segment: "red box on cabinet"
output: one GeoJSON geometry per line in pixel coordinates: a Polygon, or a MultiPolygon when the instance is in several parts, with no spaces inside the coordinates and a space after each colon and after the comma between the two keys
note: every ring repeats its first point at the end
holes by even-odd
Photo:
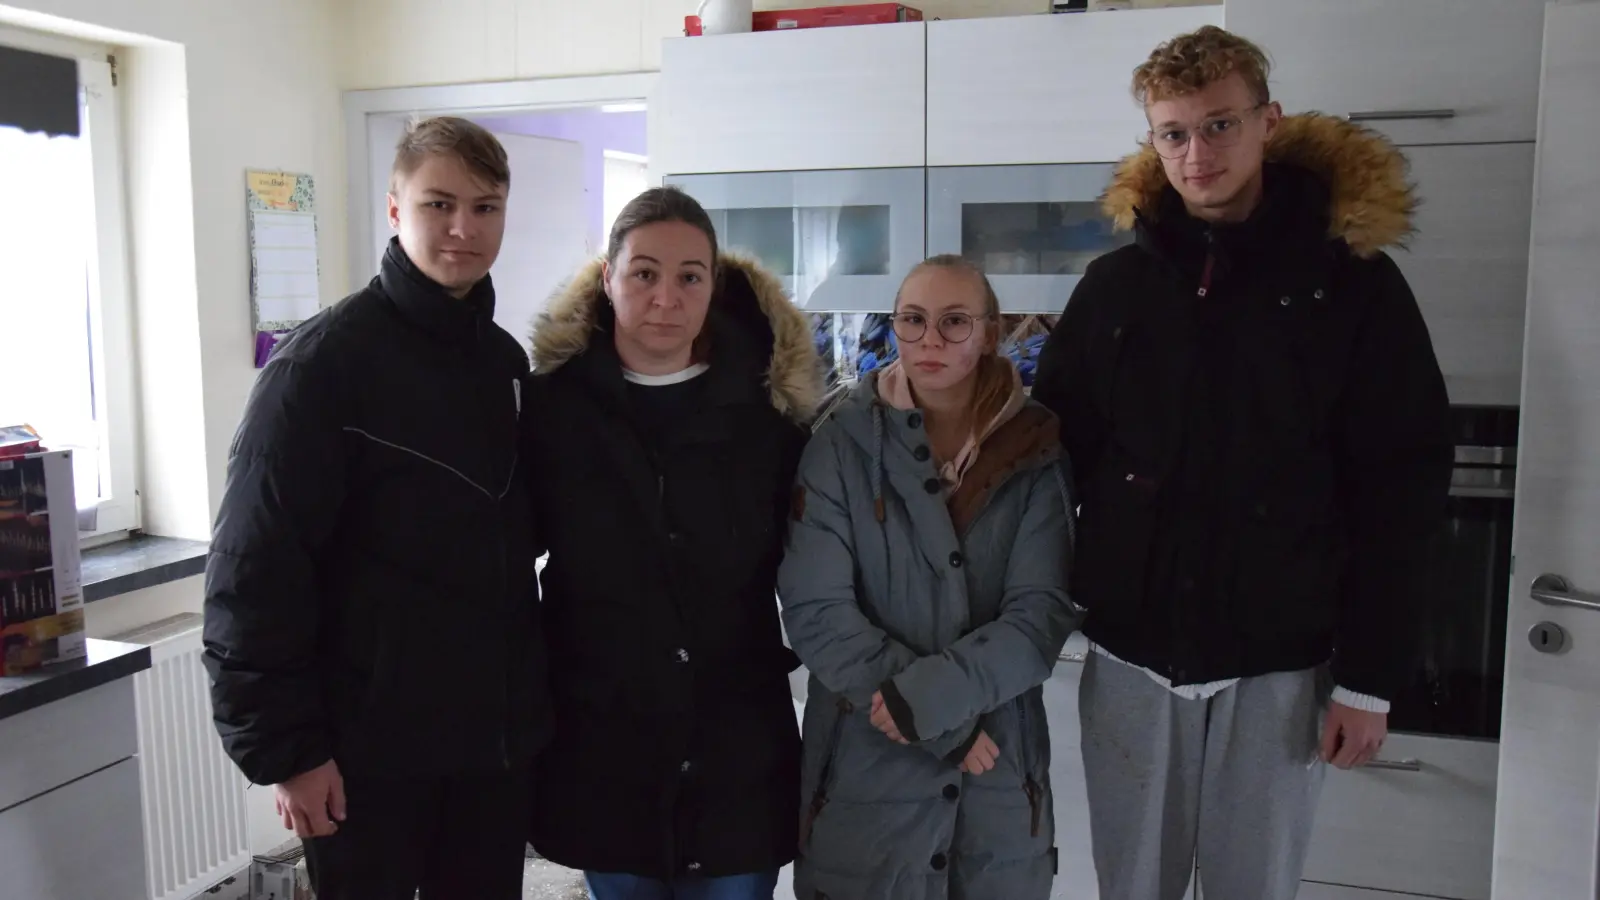
{"type": "Polygon", "coordinates": [[[855,5],[755,12],[753,18],[753,31],[761,31],[922,21],[923,13],[919,10],[897,3],[867,3],[855,5]]]}

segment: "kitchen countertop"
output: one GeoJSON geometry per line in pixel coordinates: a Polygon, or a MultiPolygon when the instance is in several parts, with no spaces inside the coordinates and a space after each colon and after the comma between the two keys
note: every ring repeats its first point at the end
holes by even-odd
{"type": "Polygon", "coordinates": [[[148,669],[152,663],[148,646],[93,639],[88,639],[86,658],[53,664],[25,675],[0,677],[0,721],[5,719],[148,669]]]}

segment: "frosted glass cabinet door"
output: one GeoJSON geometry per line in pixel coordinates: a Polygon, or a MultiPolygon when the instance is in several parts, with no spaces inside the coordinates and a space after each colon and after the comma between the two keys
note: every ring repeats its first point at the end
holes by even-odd
{"type": "Polygon", "coordinates": [[[1030,166],[956,167],[929,169],[928,253],[961,255],[984,270],[990,277],[1005,312],[1060,314],[1091,259],[1132,241],[1131,233],[1113,234],[1110,221],[1100,210],[1099,198],[1112,177],[1113,167],[1110,163],[1030,166]]]}
{"type": "Polygon", "coordinates": [[[722,248],[752,254],[782,279],[793,300],[806,311],[863,312],[889,310],[902,279],[924,255],[924,169],[913,168],[668,176],[664,183],[678,186],[697,199],[711,214],[722,248]]]}

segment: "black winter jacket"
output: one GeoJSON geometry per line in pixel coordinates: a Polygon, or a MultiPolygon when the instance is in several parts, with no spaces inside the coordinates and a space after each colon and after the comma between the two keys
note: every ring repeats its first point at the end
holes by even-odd
{"type": "Polygon", "coordinates": [[[797,847],[799,742],[787,675],[799,662],[783,643],[775,590],[791,484],[821,384],[808,324],[774,279],[748,262],[724,256],[710,314],[709,369],[693,412],[648,436],[630,401],[611,333],[614,317],[602,291],[598,262],[582,271],[536,325],[524,453],[539,474],[534,492],[548,559],[541,578],[558,736],[537,765],[532,843],[545,857],[569,867],[666,879],[682,875],[724,876],[774,869],[792,860],[797,847]]]}
{"type": "Polygon", "coordinates": [[[1413,202],[1400,153],[1376,136],[1334,118],[1296,115],[1285,120],[1269,148],[1263,203],[1244,224],[1209,227],[1188,215],[1152,150],[1125,160],[1106,199],[1107,212],[1136,229],[1136,241],[1091,263],[1041,357],[1033,396],[1057,412],[1077,476],[1082,507],[1073,597],[1089,609],[1084,632],[1118,657],[1186,685],[1305,668],[1332,660],[1333,679],[1347,690],[1388,699],[1404,684],[1416,645],[1418,578],[1430,535],[1442,523],[1452,461],[1446,390],[1419,307],[1397,265],[1379,249],[1408,235],[1413,202]]]}
{"type": "Polygon", "coordinates": [[[464,299],[454,299],[416,269],[394,241],[371,285],[306,322],[281,346],[256,383],[233,446],[207,568],[204,638],[216,724],[229,754],[253,783],[276,784],[334,758],[346,776],[406,777],[495,771],[530,759],[550,727],[531,542],[532,520],[517,446],[519,399],[528,359],[516,341],[492,322],[494,291],[487,278],[464,299]]]}

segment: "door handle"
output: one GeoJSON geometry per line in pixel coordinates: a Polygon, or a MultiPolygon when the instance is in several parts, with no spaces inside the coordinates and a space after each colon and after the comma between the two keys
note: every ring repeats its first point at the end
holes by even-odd
{"type": "Polygon", "coordinates": [[[1421,772],[1423,767],[1422,761],[1414,758],[1395,760],[1390,760],[1379,758],[1374,758],[1365,763],[1363,768],[1371,769],[1414,772],[1421,772]]]}
{"type": "Polygon", "coordinates": [[[1577,591],[1565,577],[1552,574],[1543,574],[1534,580],[1531,590],[1532,599],[1547,605],[1571,607],[1600,611],[1600,597],[1577,591]]]}
{"type": "Polygon", "coordinates": [[[1351,112],[1347,113],[1346,119],[1351,122],[1423,119],[1441,120],[1454,118],[1458,114],[1455,109],[1442,108],[1444,109],[1389,110],[1374,110],[1351,112]]]}

